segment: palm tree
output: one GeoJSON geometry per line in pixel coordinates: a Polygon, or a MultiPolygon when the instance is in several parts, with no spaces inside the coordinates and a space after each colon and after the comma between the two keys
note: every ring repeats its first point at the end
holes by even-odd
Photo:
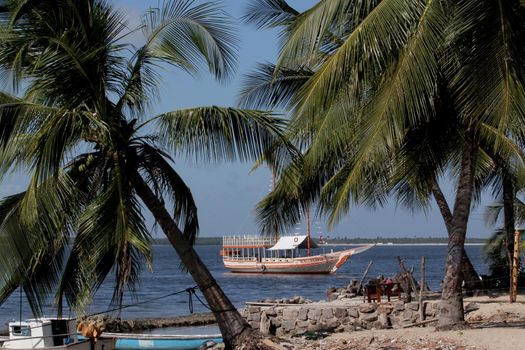
{"type": "Polygon", "coordinates": [[[157,95],[160,78],[157,68],[171,65],[193,73],[203,64],[220,80],[226,79],[234,69],[236,39],[229,19],[220,7],[212,3],[195,4],[186,0],[167,1],[162,7],[148,10],[140,29],[145,33],[146,43],[138,49],[124,41],[129,32],[123,15],[103,0],[7,1],[8,15],[2,18],[0,33],[0,63],[4,80],[8,77],[21,94],[0,93],[0,169],[2,177],[14,170],[23,169],[32,175],[27,191],[4,198],[0,203],[0,302],[4,301],[18,286],[22,286],[35,314],[52,294],[60,312],[64,301],[81,313],[105,278],[114,271],[116,279],[113,302],[120,305],[125,289],[133,291],[144,261],[151,266],[151,236],[145,225],[143,204],[153,216],[179,255],[183,266],[191,275],[206,299],[217,320],[228,348],[252,343],[255,350],[261,335],[251,329],[226,296],[192,247],[198,231],[197,209],[190,190],[178,174],[167,151],[210,161],[256,159],[280,137],[283,122],[266,112],[217,107],[190,108],[148,117],[148,112],[157,95]]]}
{"type": "MultiPolygon", "coordinates": [[[[281,67],[278,71],[273,64],[260,64],[255,71],[247,75],[240,97],[240,106],[249,107],[273,109],[290,109],[295,96],[312,75],[316,66],[305,62],[293,67],[281,67]]],[[[270,28],[279,27],[284,28],[283,34],[286,38],[286,33],[291,32],[294,21],[300,15],[297,11],[289,6],[285,1],[277,0],[262,0],[251,3],[246,10],[245,20],[250,23],[254,23],[260,28],[270,28]]],[[[426,184],[427,190],[418,200],[408,198],[407,187],[400,194],[404,203],[412,209],[420,205],[426,206],[430,191],[436,201],[446,222],[447,232],[450,228],[450,218],[448,204],[435,178],[431,175],[424,179],[420,177],[416,180],[426,184]]],[[[463,252],[462,274],[468,288],[474,288],[479,281],[479,277],[466,252],[463,252]]],[[[325,45],[331,45],[332,50],[339,46],[343,41],[343,36],[351,31],[352,27],[347,23],[346,30],[336,36],[334,32],[331,33],[325,45]]],[[[318,60],[325,60],[332,54],[325,50],[318,53],[318,60]]],[[[449,128],[442,131],[449,135],[456,128],[449,128]]],[[[421,159],[416,162],[422,170],[423,159],[421,159]]],[[[284,190],[294,188],[290,184],[283,186],[284,190]]],[[[423,131],[420,127],[420,133],[429,135],[429,130],[423,131]]],[[[283,203],[283,197],[276,201],[283,203]]],[[[307,208],[306,203],[301,209],[307,208]]],[[[422,154],[417,151],[415,155],[422,154]]],[[[435,124],[430,127],[435,128],[435,124]]],[[[428,172],[424,176],[428,176],[428,172]]]]}
{"type": "Polygon", "coordinates": [[[502,217],[503,226],[495,230],[485,244],[484,249],[485,254],[490,266],[491,277],[499,280],[498,285],[508,286],[512,290],[512,278],[514,243],[514,231],[525,223],[525,203],[519,198],[522,194],[519,189],[514,193],[513,188],[523,188],[523,173],[511,175],[500,167],[498,175],[495,180],[500,184],[494,194],[499,200],[486,207],[485,220],[487,226],[492,227],[496,226],[502,217]]]}
{"type": "Polygon", "coordinates": [[[301,14],[289,10],[282,0],[261,0],[254,2],[253,8],[261,8],[260,14],[251,16],[261,25],[285,25],[281,53],[266,85],[251,77],[254,88],[246,87],[243,100],[256,104],[265,99],[286,104],[292,116],[286,134],[306,151],[303,158],[283,171],[282,185],[261,204],[260,217],[266,229],[275,225],[275,212],[283,213],[280,224],[285,226],[288,219],[297,217],[309,201],[319,200],[321,213],[329,214],[331,223],[335,222],[355,204],[379,205],[393,193],[406,204],[426,205],[432,195],[439,206],[449,234],[449,244],[443,288],[439,326],[444,328],[464,323],[461,287],[464,243],[471,206],[493,166],[493,157],[521,162],[522,154],[515,140],[522,140],[525,99],[523,66],[521,62],[523,16],[519,2],[485,1],[377,1],[323,0],[301,14]],[[305,68],[313,72],[294,94],[285,89],[281,99],[271,87],[290,82],[281,76],[290,70],[297,71],[305,68]],[[439,186],[439,180],[446,174],[452,174],[457,185],[454,206],[450,208],[439,186]]]}

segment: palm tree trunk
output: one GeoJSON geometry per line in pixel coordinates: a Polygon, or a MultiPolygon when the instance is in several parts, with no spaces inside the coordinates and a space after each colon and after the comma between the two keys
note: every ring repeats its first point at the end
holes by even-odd
{"type": "Polygon", "coordinates": [[[513,262],[514,232],[515,228],[514,207],[514,186],[512,176],[502,167],[503,202],[504,216],[505,240],[505,247],[508,266],[509,284],[509,289],[512,289],[512,276],[513,262]]]}
{"type": "MultiPolygon", "coordinates": [[[[451,212],[445,197],[439,185],[436,180],[432,180],[431,188],[433,195],[443,217],[449,238],[452,233],[452,222],[453,216],[451,212]]],[[[463,247],[462,270],[463,278],[465,282],[466,289],[471,290],[479,286],[480,279],[478,274],[473,265],[464,248],[463,247]]]]}
{"type": "Polygon", "coordinates": [[[462,266],[464,245],[472,198],[474,182],[475,168],[474,169],[477,148],[476,144],[471,137],[466,142],[462,151],[461,168],[454,209],[452,216],[452,223],[451,232],[449,236],[448,251],[446,262],[445,276],[443,282],[438,325],[438,328],[443,329],[451,328],[460,324],[464,324],[464,313],[462,288],[461,283],[463,279],[462,266]]]}
{"type": "Polygon", "coordinates": [[[131,177],[131,181],[139,196],[154,216],[179,256],[183,264],[187,269],[191,275],[206,299],[218,323],[222,336],[227,348],[234,348],[239,345],[246,336],[254,331],[240,314],[217,283],[190,243],[186,239],[163,204],[147,185],[136,171],[131,177]]]}

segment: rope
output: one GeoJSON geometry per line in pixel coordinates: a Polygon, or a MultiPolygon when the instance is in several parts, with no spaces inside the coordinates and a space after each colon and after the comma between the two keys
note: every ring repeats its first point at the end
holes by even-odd
{"type": "Polygon", "coordinates": [[[188,292],[188,302],[189,310],[190,314],[193,314],[193,306],[192,293],[194,293],[194,292],[193,288],[189,288],[185,291],[188,292]]]}
{"type": "Polygon", "coordinates": [[[209,305],[205,304],[198,295],[195,292],[193,293],[199,302],[205,307],[211,311],[211,307],[210,309],[209,305]]]}
{"type": "MultiPolygon", "coordinates": [[[[125,305],[99,312],[90,314],[85,316],[86,317],[90,317],[107,313],[115,311],[119,311],[123,309],[140,305],[166,298],[172,296],[188,292],[188,290],[193,290],[198,287],[195,286],[190,288],[189,288],[175,292],[174,292],[157,297],[146,300],[139,302],[125,305]]],[[[191,305],[190,310],[191,313],[193,313],[193,305],[191,305]]],[[[190,303],[191,301],[191,294],[190,296],[190,303]]]]}
{"type": "MultiPolygon", "coordinates": [[[[203,302],[203,301],[196,293],[197,285],[189,288],[175,292],[170,293],[157,297],[148,299],[143,301],[125,305],[103,311],[90,314],[84,316],[83,318],[86,318],[116,311],[144,304],[162,299],[179,294],[188,293],[188,304],[190,313],[193,314],[194,310],[193,304],[193,300],[192,296],[194,296],[201,304],[203,306],[209,310],[213,311],[210,306],[203,302]]],[[[22,291],[20,294],[20,310],[21,310],[22,306],[22,291]]],[[[22,322],[22,310],[20,313],[20,322],[22,322]]]]}
{"type": "MultiPolygon", "coordinates": [[[[148,303],[154,301],[166,298],[171,296],[180,294],[188,292],[190,296],[189,299],[190,309],[190,313],[193,313],[193,302],[190,294],[194,294],[201,303],[206,307],[211,310],[209,306],[205,305],[195,293],[196,286],[189,288],[175,292],[174,292],[150,299],[132,304],[125,305],[111,309],[107,309],[107,310],[95,313],[90,314],[83,317],[83,318],[87,318],[98,315],[108,313],[115,311],[120,311],[120,310],[148,303]]],[[[22,321],[22,313],[20,310],[20,325],[22,321]]],[[[40,327],[38,326],[34,327],[27,327],[31,330],[40,327]]],[[[20,300],[22,303],[22,293],[20,293],[20,300]]],[[[20,307],[21,311],[22,304],[21,302],[20,307]]],[[[60,336],[58,335],[52,335],[55,336],[60,336]]],[[[23,339],[28,339],[27,337],[23,339]]]]}
{"type": "Polygon", "coordinates": [[[213,311],[212,310],[209,305],[205,304],[200,297],[196,294],[195,289],[198,287],[194,286],[196,287],[188,288],[185,290],[188,294],[189,299],[188,302],[189,306],[189,310],[192,315],[193,311],[193,301],[192,296],[196,296],[194,297],[206,308],[211,311],[213,311]]]}

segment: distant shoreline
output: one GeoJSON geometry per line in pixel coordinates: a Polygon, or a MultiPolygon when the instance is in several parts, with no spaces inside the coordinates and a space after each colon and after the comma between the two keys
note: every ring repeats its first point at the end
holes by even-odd
{"type": "MultiPolygon", "coordinates": [[[[349,246],[369,244],[374,244],[378,246],[446,246],[449,244],[447,243],[384,243],[365,242],[361,243],[330,243],[319,246],[349,246]]],[[[465,246],[480,246],[486,244],[484,243],[465,243],[465,246]]]]}

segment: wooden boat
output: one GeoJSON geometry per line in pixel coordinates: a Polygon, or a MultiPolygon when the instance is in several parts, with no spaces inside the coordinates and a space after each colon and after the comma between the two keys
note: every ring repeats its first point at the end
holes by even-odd
{"type": "Polygon", "coordinates": [[[314,245],[307,235],[294,235],[290,236],[283,236],[277,239],[269,237],[248,236],[236,237],[223,237],[223,246],[221,253],[225,267],[231,271],[237,273],[291,274],[333,274],[352,255],[366,251],[374,245],[367,245],[341,251],[315,255],[310,255],[310,250],[314,245]],[[308,248],[308,256],[298,256],[299,248],[308,248]]]}
{"type": "Polygon", "coordinates": [[[94,343],[87,339],[80,339],[76,330],[76,319],[64,318],[44,318],[40,319],[30,319],[23,321],[17,321],[9,322],[9,337],[1,339],[1,348],[6,349],[52,349],[83,350],[113,350],[115,343],[114,339],[108,338],[102,339],[94,343]]]}
{"type": "Polygon", "coordinates": [[[103,333],[101,337],[102,339],[109,338],[115,340],[115,348],[119,350],[149,349],[151,350],[160,349],[187,350],[205,348],[205,344],[209,342],[218,343],[222,343],[222,337],[220,334],[198,335],[170,335],[142,334],[120,333],[103,333]]]}
{"type": "Polygon", "coordinates": [[[206,343],[213,342],[213,344],[222,342],[222,336],[218,334],[198,335],[166,335],[144,334],[110,333],[102,333],[95,343],[77,333],[77,321],[73,319],[59,319],[46,318],[42,319],[31,319],[23,321],[9,322],[9,337],[0,337],[0,348],[5,349],[27,350],[34,349],[57,350],[125,350],[146,349],[153,350],[157,349],[194,350],[201,348],[206,348],[206,343]]]}

